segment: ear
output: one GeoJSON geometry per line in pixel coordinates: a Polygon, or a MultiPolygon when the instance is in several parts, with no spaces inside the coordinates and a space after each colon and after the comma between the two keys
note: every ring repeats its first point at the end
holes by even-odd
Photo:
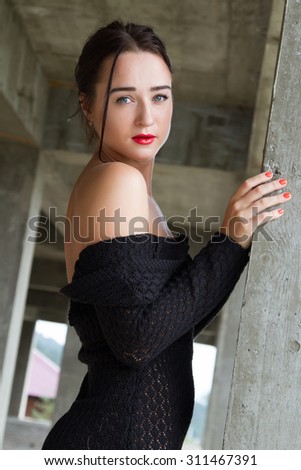
{"type": "Polygon", "coordinates": [[[91,117],[90,107],[86,96],[84,93],[80,92],[79,95],[79,103],[81,107],[83,113],[85,117],[89,122],[92,121],[92,115],[91,117]]]}

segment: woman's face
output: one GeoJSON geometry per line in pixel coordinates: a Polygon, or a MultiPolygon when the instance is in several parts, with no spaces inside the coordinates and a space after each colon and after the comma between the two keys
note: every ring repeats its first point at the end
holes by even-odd
{"type": "MultiPolygon", "coordinates": [[[[119,160],[128,159],[139,161],[153,159],[159,150],[166,141],[169,135],[173,108],[171,87],[172,83],[171,73],[161,57],[149,52],[138,51],[122,53],[117,59],[112,82],[103,142],[103,150],[112,157],[119,160]]],[[[101,135],[101,127],[106,91],[113,59],[109,58],[104,63],[100,81],[96,86],[96,98],[92,107],[91,119],[99,136],[101,135]]]]}

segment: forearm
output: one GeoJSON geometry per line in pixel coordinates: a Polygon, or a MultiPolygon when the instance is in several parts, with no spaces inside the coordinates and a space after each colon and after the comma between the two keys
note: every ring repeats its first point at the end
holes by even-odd
{"type": "Polygon", "coordinates": [[[142,365],[150,360],[192,328],[197,327],[198,331],[206,326],[220,309],[229,296],[240,276],[248,260],[248,251],[222,234],[219,234],[201,250],[191,262],[170,278],[153,302],[145,306],[117,307],[96,307],[101,326],[109,344],[113,351],[119,359],[131,365],[142,365]]]}

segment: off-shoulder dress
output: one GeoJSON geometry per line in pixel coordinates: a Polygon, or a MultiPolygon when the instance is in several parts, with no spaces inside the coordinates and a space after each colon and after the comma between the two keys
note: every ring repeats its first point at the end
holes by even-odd
{"type": "Polygon", "coordinates": [[[81,344],[78,356],[80,361],[87,364],[87,372],[83,380],[77,397],[68,411],[54,424],[43,445],[43,449],[119,449],[157,450],[162,449],[181,449],[191,420],[194,402],[194,391],[192,369],[193,339],[214,318],[228,298],[248,261],[249,251],[218,231],[193,259],[189,254],[188,236],[180,233],[174,237],[165,237],[147,233],[117,237],[89,245],[82,250],[76,263],[72,281],[59,291],[70,300],[69,322],[78,334],[81,344]]]}

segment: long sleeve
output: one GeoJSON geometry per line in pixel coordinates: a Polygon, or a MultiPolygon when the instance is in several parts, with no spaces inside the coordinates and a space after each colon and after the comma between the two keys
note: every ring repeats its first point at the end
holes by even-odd
{"type": "Polygon", "coordinates": [[[143,365],[154,358],[158,354],[191,329],[197,327],[198,331],[206,326],[225,303],[239,278],[247,260],[247,253],[237,244],[222,236],[218,236],[203,249],[194,259],[179,272],[171,277],[153,302],[145,306],[129,307],[95,307],[105,336],[111,348],[119,359],[126,364],[134,366],[143,365]]]}
{"type": "Polygon", "coordinates": [[[124,260],[117,259],[120,269],[116,272],[113,268],[104,276],[102,270],[95,270],[99,263],[87,269],[84,263],[77,267],[78,272],[76,281],[62,289],[63,293],[74,300],[93,303],[104,337],[115,356],[126,365],[137,367],[145,365],[191,329],[196,328],[196,332],[205,327],[220,309],[229,296],[248,261],[248,252],[223,234],[217,233],[193,260],[186,254],[185,261],[141,259],[133,256],[125,269],[124,260]],[[105,281],[115,285],[111,297],[107,298],[108,286],[105,281]],[[165,266],[166,262],[175,264],[171,272],[165,266]]]}

